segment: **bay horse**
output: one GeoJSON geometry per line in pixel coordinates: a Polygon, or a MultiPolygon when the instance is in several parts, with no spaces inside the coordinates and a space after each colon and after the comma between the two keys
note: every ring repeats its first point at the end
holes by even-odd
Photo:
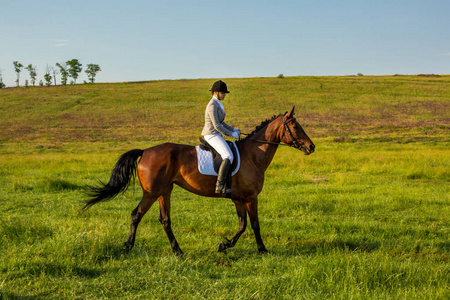
{"type": "MultiPolygon", "coordinates": [[[[125,243],[126,250],[131,250],[135,244],[136,230],[140,221],[155,201],[159,200],[159,220],[166,233],[173,251],[176,255],[181,256],[183,253],[171,229],[170,207],[171,193],[175,184],[194,194],[209,197],[226,197],[226,194],[215,194],[216,176],[202,175],[199,171],[195,146],[167,143],[143,150],[137,149],[127,152],[120,157],[113,170],[109,181],[106,185],[99,187],[91,187],[88,193],[91,198],[86,203],[83,210],[101,201],[113,198],[120,193],[126,191],[131,180],[137,173],[143,192],[142,199],[138,205],[131,213],[131,226],[128,239],[125,243]]],[[[260,253],[268,252],[261,238],[258,216],[258,194],[262,191],[264,180],[264,174],[272,160],[280,143],[299,149],[307,156],[315,151],[315,146],[294,117],[294,106],[291,111],[281,114],[263,122],[250,134],[245,138],[236,142],[241,158],[240,169],[232,178],[232,187],[234,191],[230,197],[235,205],[239,221],[239,229],[232,239],[219,244],[218,251],[223,251],[228,248],[234,247],[240,237],[246,229],[247,223],[247,213],[256,238],[257,248],[260,253]]]]}

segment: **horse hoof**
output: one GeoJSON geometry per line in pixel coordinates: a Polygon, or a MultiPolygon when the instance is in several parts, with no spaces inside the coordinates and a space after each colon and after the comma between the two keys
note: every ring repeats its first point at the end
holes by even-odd
{"type": "Polygon", "coordinates": [[[258,249],[258,252],[261,254],[266,254],[270,252],[265,248],[261,248],[263,249],[258,249]]]}
{"type": "Polygon", "coordinates": [[[222,242],[221,242],[218,247],[217,252],[223,252],[226,248],[225,244],[222,242]]]}
{"type": "Polygon", "coordinates": [[[180,251],[179,252],[175,252],[175,255],[179,258],[183,258],[185,254],[183,253],[185,252],[180,251]]]}
{"type": "Polygon", "coordinates": [[[126,243],[125,241],[123,250],[127,252],[131,251],[134,245],[131,244],[127,242],[126,243]]]}

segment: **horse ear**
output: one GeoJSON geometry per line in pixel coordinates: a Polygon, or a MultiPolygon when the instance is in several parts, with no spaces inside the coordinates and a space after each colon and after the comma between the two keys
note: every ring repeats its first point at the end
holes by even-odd
{"type": "Polygon", "coordinates": [[[294,113],[295,105],[290,112],[286,115],[286,118],[289,119],[294,117],[294,113]]]}

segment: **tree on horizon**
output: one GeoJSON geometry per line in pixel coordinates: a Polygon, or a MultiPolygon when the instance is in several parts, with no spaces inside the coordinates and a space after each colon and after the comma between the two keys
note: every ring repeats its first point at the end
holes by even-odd
{"type": "Polygon", "coordinates": [[[32,67],[34,66],[31,64],[30,64],[24,69],[27,69],[29,71],[30,75],[31,82],[34,87],[35,85],[37,73],[36,70],[36,66],[32,67]]]}
{"type": "Polygon", "coordinates": [[[4,88],[5,86],[5,84],[3,82],[2,73],[2,69],[0,69],[0,88],[4,88]]]}
{"type": "Polygon", "coordinates": [[[23,65],[17,61],[14,61],[13,63],[17,77],[16,81],[17,87],[19,87],[20,75],[21,72],[23,68],[23,65]]]}
{"type": "Polygon", "coordinates": [[[50,75],[51,73],[51,67],[48,65],[46,65],[44,78],[46,82],[46,85],[49,86],[51,85],[52,80],[52,76],[50,75]]]}
{"type": "Polygon", "coordinates": [[[62,85],[66,85],[67,84],[67,80],[69,75],[68,71],[68,67],[66,63],[61,63],[63,64],[57,63],[56,62],[56,66],[59,67],[61,76],[61,83],[62,85]]]}
{"type": "Polygon", "coordinates": [[[94,83],[97,73],[101,71],[101,69],[99,65],[97,64],[88,64],[86,69],[85,72],[88,76],[89,79],[91,83],[94,83]]]}
{"type": "Polygon", "coordinates": [[[66,62],[66,63],[68,66],[68,72],[70,76],[71,77],[72,77],[74,81],[72,82],[75,84],[80,72],[82,71],[82,64],[77,60],[79,59],[73,59],[66,62]]]}

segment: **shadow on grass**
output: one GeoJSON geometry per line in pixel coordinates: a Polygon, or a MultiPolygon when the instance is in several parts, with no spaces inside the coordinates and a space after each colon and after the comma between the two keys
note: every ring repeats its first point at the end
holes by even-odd
{"type": "Polygon", "coordinates": [[[57,191],[76,190],[80,190],[85,188],[85,187],[70,182],[66,180],[60,179],[54,179],[46,178],[41,184],[41,188],[46,191],[57,191]]]}
{"type": "Polygon", "coordinates": [[[63,179],[43,178],[39,183],[35,185],[31,183],[27,182],[18,182],[13,184],[14,191],[28,191],[49,192],[55,192],[68,191],[81,190],[85,189],[85,186],[79,185],[63,179]]]}
{"type": "Polygon", "coordinates": [[[448,251],[446,252],[450,251],[450,242],[446,242],[438,244],[438,248],[444,251],[448,251]]]}
{"type": "Polygon", "coordinates": [[[3,300],[10,299],[27,300],[34,300],[39,299],[35,296],[24,296],[13,293],[4,292],[0,291],[0,299],[3,300]]]}
{"type": "Polygon", "coordinates": [[[72,270],[72,271],[76,276],[86,278],[95,278],[100,276],[105,273],[106,273],[106,271],[102,271],[90,268],[80,267],[74,267],[72,270]]]}
{"type": "Polygon", "coordinates": [[[125,258],[131,254],[133,253],[131,251],[126,249],[125,248],[123,244],[109,243],[108,244],[103,246],[105,247],[97,253],[95,253],[93,260],[94,258],[95,263],[99,263],[101,264],[111,260],[120,260],[125,258]]]}
{"type": "Polygon", "coordinates": [[[17,265],[18,266],[17,270],[9,272],[6,277],[7,279],[20,278],[26,278],[43,276],[50,277],[73,277],[73,276],[85,278],[96,278],[102,275],[106,272],[95,267],[85,267],[77,265],[71,263],[67,264],[55,262],[26,262],[24,261],[17,265]]]}
{"type": "Polygon", "coordinates": [[[337,250],[345,252],[349,252],[368,253],[378,250],[381,246],[381,241],[363,241],[341,240],[330,241],[320,240],[308,240],[306,241],[300,241],[287,246],[282,249],[278,249],[273,251],[281,254],[302,255],[307,255],[324,254],[336,251],[337,250]]]}
{"type": "MultiPolygon", "coordinates": [[[[3,236],[4,241],[13,243],[18,244],[25,243],[32,244],[52,237],[55,231],[50,227],[44,224],[28,222],[24,219],[15,218],[11,218],[7,220],[0,220],[0,236],[3,236]]],[[[1,243],[0,248],[4,247],[8,243],[1,243]]]]}

